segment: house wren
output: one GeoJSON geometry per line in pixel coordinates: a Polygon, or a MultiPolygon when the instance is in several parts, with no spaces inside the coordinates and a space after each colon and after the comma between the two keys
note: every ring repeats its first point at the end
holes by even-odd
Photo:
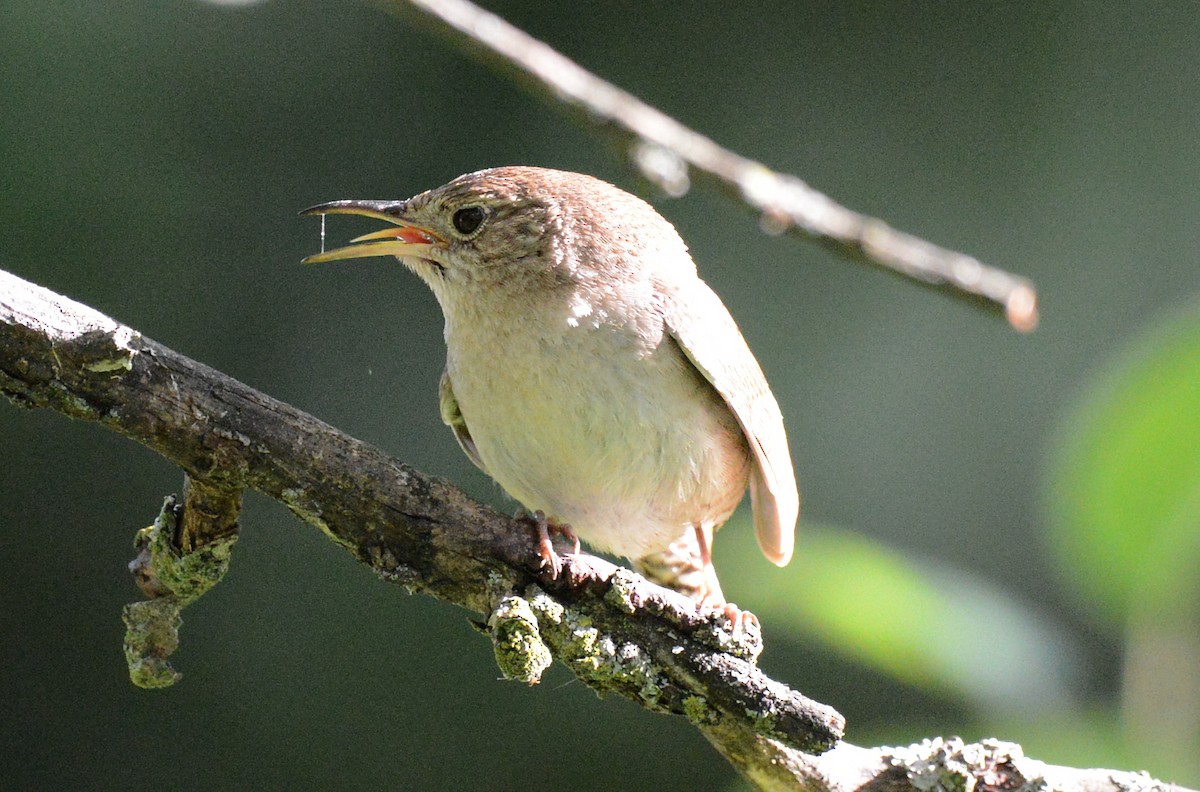
{"type": "Polygon", "coordinates": [[[731,515],[749,485],[758,542],[766,557],[782,567],[791,557],[799,500],[781,414],[760,368],[722,301],[699,277],[685,245],[673,226],[643,200],[588,175],[529,167],[503,167],[462,175],[445,185],[402,201],[342,200],[314,206],[303,214],[360,214],[393,223],[394,227],[357,237],[347,246],[307,257],[312,263],[371,256],[394,256],[429,285],[444,312],[447,361],[440,385],[440,413],[468,457],[537,517],[544,564],[557,572],[559,561],[549,542],[547,528],[576,534],[597,549],[625,556],[647,578],[687,594],[707,609],[726,606],[711,561],[712,535],[731,515]]]}

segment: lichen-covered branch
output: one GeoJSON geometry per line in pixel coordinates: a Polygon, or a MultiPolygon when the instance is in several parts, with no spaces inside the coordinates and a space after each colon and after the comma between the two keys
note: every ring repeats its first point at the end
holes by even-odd
{"type": "Polygon", "coordinates": [[[54,409],[76,419],[93,421],[147,446],[183,469],[188,478],[183,507],[169,498],[154,526],[138,535],[146,554],[138,576],[151,600],[127,615],[131,666],[140,663],[148,684],[170,684],[175,674],[165,660],[178,641],[178,610],[218,581],[233,545],[241,490],[251,488],[276,498],[388,580],[464,607],[478,616],[506,676],[533,684],[554,656],[601,695],[619,693],[654,711],[687,716],[740,772],[762,789],[848,790],[1087,790],[1091,792],[1176,789],[1139,774],[1058,768],[1025,759],[1016,745],[935,740],[903,749],[863,749],[841,742],[842,716],[762,674],[755,663],[761,642],[755,629],[735,635],[723,615],[700,615],[688,599],[603,560],[585,555],[569,556],[559,578],[546,578],[528,526],[476,504],[450,485],[423,474],[308,415],[155,343],[101,313],[0,271],[0,392],[20,406],[54,409]]]}
{"type": "MultiPolygon", "coordinates": [[[[788,744],[817,752],[839,739],[843,721],[836,712],[766,678],[755,665],[757,634],[734,637],[722,617],[702,617],[688,600],[596,558],[572,557],[559,579],[544,576],[529,527],[474,502],[447,483],[431,478],[298,410],[170,350],[97,312],[8,274],[0,273],[0,391],[22,406],[53,408],[71,417],[97,422],[154,450],[183,469],[190,480],[182,514],[165,509],[152,535],[170,537],[173,549],[156,553],[149,593],[178,591],[172,551],[189,560],[233,536],[240,489],[255,489],[277,499],[389,580],[459,605],[513,634],[512,597],[527,599],[538,627],[518,640],[501,641],[508,661],[535,669],[540,661],[520,658],[521,646],[536,653],[539,641],[599,692],[624,694],[657,711],[685,714],[697,721],[731,717],[788,744]]],[[[167,622],[139,623],[147,656],[160,659],[173,647],[172,613],[159,613],[167,622]]],[[[534,682],[535,671],[513,674],[534,682]]]]}
{"type": "Polygon", "coordinates": [[[691,171],[708,178],[760,214],[764,230],[774,233],[793,231],[817,240],[858,261],[873,265],[920,283],[1003,312],[1012,326],[1021,331],[1032,331],[1038,322],[1036,291],[1028,280],[890,227],[883,221],[845,208],[793,175],[779,172],[726,148],[589,71],[541,41],[467,0],[376,0],[389,10],[419,9],[458,44],[515,73],[538,92],[560,103],[585,111],[584,116],[627,138],[632,161],[641,173],[671,194],[682,195],[689,189],[691,171]]]}

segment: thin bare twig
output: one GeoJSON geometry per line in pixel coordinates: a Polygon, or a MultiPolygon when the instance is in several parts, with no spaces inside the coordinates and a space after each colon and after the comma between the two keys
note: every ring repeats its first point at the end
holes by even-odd
{"type": "Polygon", "coordinates": [[[849,210],[790,174],[778,172],[722,146],[616,86],[591,73],[550,46],[467,0],[381,0],[389,10],[405,10],[411,6],[435,18],[456,42],[471,52],[484,54],[529,79],[536,88],[560,102],[586,110],[586,117],[630,134],[632,159],[641,172],[668,192],[679,196],[689,190],[689,168],[715,180],[761,215],[763,228],[774,233],[795,231],[826,244],[856,261],[873,265],[960,298],[1003,312],[1010,324],[1022,333],[1035,329],[1038,319],[1036,290],[1030,281],[890,227],[884,221],[849,210]]]}

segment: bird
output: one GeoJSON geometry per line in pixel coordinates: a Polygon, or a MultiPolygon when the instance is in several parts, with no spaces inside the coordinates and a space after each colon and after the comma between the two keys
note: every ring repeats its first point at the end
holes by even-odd
{"type": "Polygon", "coordinates": [[[761,369],[724,303],[699,275],[687,247],[673,225],[641,198],[590,175],[528,166],[506,166],[476,171],[404,200],[336,200],[303,210],[303,215],[354,214],[385,221],[391,225],[303,259],[307,264],[374,256],[393,256],[428,285],[442,308],[447,358],[439,389],[440,414],[468,458],[519,503],[536,528],[541,566],[555,576],[562,566],[549,537],[556,532],[603,552],[625,557],[645,578],[686,595],[703,611],[723,610],[732,617],[741,612],[724,598],[712,560],[713,538],[749,490],[758,545],[768,560],[783,567],[792,557],[799,496],[781,412],[761,369]]]}

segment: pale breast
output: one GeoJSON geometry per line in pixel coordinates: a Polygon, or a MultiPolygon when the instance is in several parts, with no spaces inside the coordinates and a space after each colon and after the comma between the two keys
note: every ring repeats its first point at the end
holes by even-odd
{"type": "Polygon", "coordinates": [[[634,321],[613,319],[600,300],[576,297],[550,310],[522,314],[516,321],[500,322],[484,311],[447,318],[448,369],[459,406],[486,469],[510,495],[530,509],[541,509],[556,520],[570,524],[582,539],[598,548],[633,558],[660,551],[697,523],[723,523],[741,499],[749,473],[749,452],[740,429],[725,404],[650,313],[634,321]]]}

